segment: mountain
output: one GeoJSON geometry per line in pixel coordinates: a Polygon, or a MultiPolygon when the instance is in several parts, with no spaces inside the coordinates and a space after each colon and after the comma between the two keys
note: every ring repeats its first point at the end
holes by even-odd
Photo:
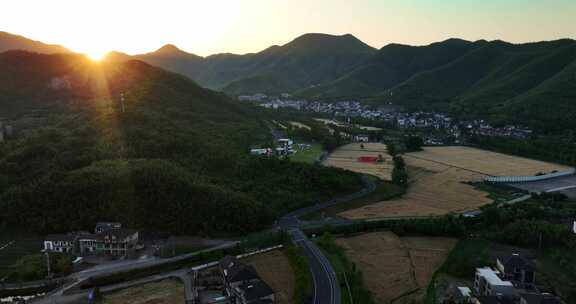
{"type": "Polygon", "coordinates": [[[222,94],[202,88],[184,76],[166,71],[137,60],[93,62],[83,56],[62,54],[46,55],[21,51],[0,53],[0,111],[10,110],[3,122],[12,126],[17,136],[0,144],[0,227],[4,231],[20,231],[45,233],[87,230],[99,220],[118,221],[131,228],[187,234],[242,233],[261,229],[271,224],[281,214],[335,195],[354,191],[362,185],[355,174],[336,169],[249,156],[250,145],[269,142],[271,138],[266,124],[254,109],[237,104],[222,94]]]}
{"type": "Polygon", "coordinates": [[[568,39],[520,44],[513,44],[502,41],[481,41],[472,42],[456,39],[449,40],[420,47],[393,44],[385,46],[364,63],[337,79],[319,86],[301,91],[300,94],[312,98],[336,98],[349,97],[360,98],[375,104],[392,103],[414,110],[437,110],[453,112],[460,117],[478,117],[487,118],[496,123],[514,123],[532,126],[550,132],[560,131],[567,127],[576,127],[574,116],[576,112],[576,93],[574,81],[570,81],[576,59],[576,41],[568,39]]]}
{"type": "Polygon", "coordinates": [[[412,46],[397,44],[391,44],[384,47],[365,62],[356,67],[350,72],[331,82],[303,91],[302,94],[316,98],[322,98],[352,96],[370,96],[391,88],[420,72],[429,70],[449,63],[482,43],[482,42],[475,43],[458,39],[451,39],[426,46],[412,46]]]}
{"type": "Polygon", "coordinates": [[[209,56],[205,58],[183,52],[173,46],[168,45],[152,53],[134,56],[136,58],[167,69],[184,74],[203,86],[215,89],[221,89],[225,92],[232,94],[262,92],[275,93],[300,90],[321,83],[332,80],[345,73],[374,54],[376,50],[349,34],[340,36],[321,34],[305,34],[282,46],[272,46],[258,53],[242,55],[226,54],[220,54],[209,56]]]}
{"type": "Polygon", "coordinates": [[[58,53],[72,53],[67,49],[58,45],[53,45],[47,44],[29,39],[21,36],[15,35],[5,32],[0,31],[0,53],[10,50],[24,50],[33,52],[49,54],[58,53]]]}

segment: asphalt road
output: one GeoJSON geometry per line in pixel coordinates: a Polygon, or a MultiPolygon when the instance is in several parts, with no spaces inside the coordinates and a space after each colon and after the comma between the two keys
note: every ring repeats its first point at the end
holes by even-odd
{"type": "Polygon", "coordinates": [[[531,192],[559,192],[564,194],[571,198],[576,198],[576,175],[570,175],[568,176],[553,178],[545,180],[531,182],[515,183],[507,183],[506,185],[531,192]]]}
{"type": "Polygon", "coordinates": [[[294,244],[301,247],[308,260],[314,283],[313,304],[340,304],[341,300],[340,295],[340,286],[338,282],[337,276],[331,264],[314,242],[310,241],[306,235],[300,228],[304,223],[300,221],[299,217],[311,213],[318,211],[337,204],[344,203],[363,196],[375,190],[377,185],[367,178],[362,178],[365,186],[362,190],[353,194],[341,197],[308,207],[297,210],[286,215],[279,220],[279,228],[286,230],[290,235],[294,244]]]}
{"type": "Polygon", "coordinates": [[[294,243],[295,244],[303,249],[304,253],[308,260],[314,284],[313,291],[313,299],[312,303],[317,304],[340,304],[340,288],[335,271],[330,263],[317,246],[311,241],[307,237],[299,228],[293,228],[288,230],[294,243]]]}

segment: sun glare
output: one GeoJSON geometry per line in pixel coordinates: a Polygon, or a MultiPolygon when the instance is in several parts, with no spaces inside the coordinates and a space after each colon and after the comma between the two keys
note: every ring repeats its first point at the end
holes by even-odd
{"type": "Polygon", "coordinates": [[[86,56],[95,61],[99,61],[105,58],[108,53],[108,51],[94,50],[96,51],[92,51],[86,52],[86,56]]]}

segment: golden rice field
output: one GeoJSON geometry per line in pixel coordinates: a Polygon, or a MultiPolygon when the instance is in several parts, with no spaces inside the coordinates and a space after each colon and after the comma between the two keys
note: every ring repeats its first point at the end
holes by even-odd
{"type": "Polygon", "coordinates": [[[456,239],[437,237],[400,237],[390,232],[374,232],[343,238],[339,238],[335,241],[345,250],[346,256],[362,271],[366,286],[372,293],[376,303],[421,303],[426,293],[426,289],[435,271],[443,264],[445,259],[456,243],[456,239]]]}
{"type": "Polygon", "coordinates": [[[539,172],[549,172],[553,170],[566,170],[565,166],[467,147],[426,147],[424,151],[410,153],[403,155],[408,169],[410,185],[406,194],[400,198],[373,204],[340,213],[343,218],[358,219],[380,217],[412,217],[436,215],[441,215],[449,213],[462,213],[468,211],[475,210],[484,205],[492,202],[484,192],[477,190],[472,186],[463,182],[480,181],[487,175],[533,175],[539,172]]]}
{"type": "Polygon", "coordinates": [[[387,154],[386,145],[379,143],[364,143],[364,149],[362,149],[360,143],[352,143],[339,148],[329,155],[329,156],[323,163],[324,165],[346,169],[354,172],[373,175],[385,180],[390,180],[393,167],[393,164],[391,156],[387,154]],[[379,163],[364,163],[358,161],[358,157],[365,156],[372,156],[377,157],[382,154],[384,161],[379,163]]]}

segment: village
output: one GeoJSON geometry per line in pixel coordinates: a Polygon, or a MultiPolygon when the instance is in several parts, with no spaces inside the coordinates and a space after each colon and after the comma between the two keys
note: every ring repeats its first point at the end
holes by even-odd
{"type": "Polygon", "coordinates": [[[354,100],[346,100],[334,102],[327,102],[311,101],[304,99],[295,99],[290,95],[286,93],[276,97],[268,96],[261,93],[248,96],[239,96],[237,100],[252,102],[269,109],[288,109],[331,116],[335,119],[346,121],[359,118],[367,120],[372,120],[385,123],[390,126],[402,129],[421,129],[440,130],[457,137],[461,133],[484,136],[524,139],[533,134],[533,130],[524,126],[514,125],[507,125],[499,127],[495,127],[483,119],[461,120],[456,119],[445,113],[437,112],[403,112],[400,107],[391,104],[377,107],[373,107],[354,100]]]}

